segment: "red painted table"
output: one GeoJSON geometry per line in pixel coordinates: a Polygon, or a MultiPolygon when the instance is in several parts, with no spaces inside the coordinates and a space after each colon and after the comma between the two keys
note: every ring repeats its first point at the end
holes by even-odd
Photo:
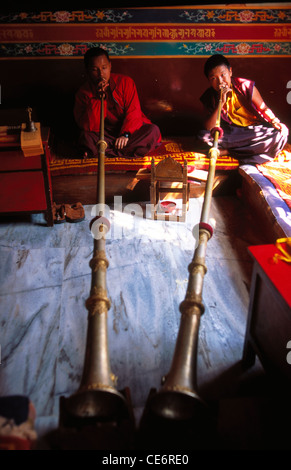
{"type": "Polygon", "coordinates": [[[291,346],[287,346],[288,342],[291,341],[291,264],[283,260],[274,261],[274,256],[276,253],[281,254],[278,248],[274,245],[249,246],[249,252],[254,260],[254,264],[250,295],[250,300],[243,356],[243,364],[249,367],[254,364],[256,354],[257,355],[265,369],[284,379],[291,380],[291,364],[288,363],[287,356],[291,346]]]}
{"type": "Polygon", "coordinates": [[[44,151],[43,155],[38,155],[25,158],[20,147],[20,142],[0,142],[0,213],[3,215],[18,213],[44,213],[48,226],[53,226],[52,203],[52,192],[49,165],[50,156],[49,147],[49,128],[42,128],[42,139],[44,151]]]}

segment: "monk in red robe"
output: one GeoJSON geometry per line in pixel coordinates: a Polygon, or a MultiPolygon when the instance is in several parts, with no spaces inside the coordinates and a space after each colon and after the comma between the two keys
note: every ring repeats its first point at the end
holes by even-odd
{"type": "Polygon", "coordinates": [[[74,116],[77,124],[80,129],[79,146],[84,156],[92,157],[97,155],[97,144],[99,140],[100,122],[101,94],[105,95],[104,106],[104,137],[107,144],[106,156],[113,157],[142,157],[155,148],[161,140],[160,129],[148,119],[142,111],[135,83],[130,77],[121,74],[111,73],[111,62],[106,50],[98,47],[93,47],[86,52],[84,60],[88,78],[77,92],[75,97],[74,116]]]}

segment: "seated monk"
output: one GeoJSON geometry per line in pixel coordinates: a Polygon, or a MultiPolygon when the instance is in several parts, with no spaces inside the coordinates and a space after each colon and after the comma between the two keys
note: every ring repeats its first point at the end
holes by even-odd
{"type": "Polygon", "coordinates": [[[104,138],[107,144],[106,157],[142,157],[155,148],[161,140],[160,129],[148,119],[142,112],[138,95],[134,81],[129,77],[121,74],[111,73],[111,62],[106,50],[98,47],[94,47],[85,52],[84,59],[88,80],[80,87],[75,96],[74,115],[77,124],[80,129],[79,144],[83,156],[92,157],[97,156],[97,144],[99,140],[100,124],[100,115],[101,101],[100,96],[105,96],[104,105],[104,138]]]}
{"type": "Polygon", "coordinates": [[[242,78],[233,77],[231,64],[224,56],[217,54],[207,59],[204,68],[204,74],[208,78],[210,86],[200,98],[205,110],[204,128],[198,135],[198,140],[204,144],[200,149],[206,151],[213,145],[213,138],[211,134],[211,129],[215,128],[218,108],[219,97],[222,89],[221,128],[223,133],[220,137],[218,144],[220,155],[230,155],[239,160],[240,164],[260,164],[273,159],[283,148],[287,141],[289,131],[285,124],[281,123],[271,110],[264,102],[258,90],[255,85],[254,81],[242,78]]]}

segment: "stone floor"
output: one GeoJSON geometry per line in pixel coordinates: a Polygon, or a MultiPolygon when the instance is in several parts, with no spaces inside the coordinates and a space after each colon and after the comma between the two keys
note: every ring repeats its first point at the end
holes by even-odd
{"type": "MultiPolygon", "coordinates": [[[[84,360],[88,313],[84,304],[90,293],[91,273],[89,262],[92,256],[93,239],[88,225],[94,213],[94,206],[85,206],[86,220],[77,224],[66,223],[49,228],[45,224],[42,215],[0,219],[0,250],[1,254],[0,277],[1,327],[0,335],[1,355],[0,378],[0,396],[19,394],[27,395],[35,405],[37,413],[36,428],[39,438],[39,449],[47,448],[46,437],[48,432],[58,427],[60,396],[69,396],[76,391],[80,383],[84,360]]],[[[151,220],[147,204],[124,205],[118,197],[113,205],[107,208],[112,227],[107,236],[106,252],[109,263],[107,274],[107,285],[111,306],[108,315],[108,334],[111,369],[118,378],[118,389],[129,388],[136,421],[138,424],[151,388],[159,389],[162,377],[169,371],[180,321],[179,305],[184,298],[188,279],[188,266],[192,259],[196,242],[195,225],[199,222],[202,198],[191,199],[186,223],[151,220]]],[[[251,244],[264,244],[264,234],[260,234],[237,197],[213,197],[210,216],[215,220],[214,234],[208,243],[206,264],[208,269],[204,282],[203,297],[205,308],[200,327],[197,366],[198,387],[204,399],[218,402],[218,428],[221,448],[250,449],[269,448],[272,435],[266,440],[266,420],[261,420],[262,410],[268,409],[270,397],[265,387],[267,379],[259,363],[246,372],[240,366],[246,325],[252,264],[247,249],[251,244]]]]}

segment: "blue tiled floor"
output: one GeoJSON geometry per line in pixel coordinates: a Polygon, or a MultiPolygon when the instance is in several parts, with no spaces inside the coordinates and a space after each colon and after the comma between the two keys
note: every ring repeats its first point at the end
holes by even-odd
{"type": "MultiPolygon", "coordinates": [[[[35,403],[37,414],[36,428],[40,437],[58,424],[60,396],[68,396],[77,390],[80,382],[83,365],[87,326],[87,311],[84,303],[89,296],[91,279],[90,260],[92,256],[93,240],[89,227],[92,206],[86,206],[86,220],[77,224],[64,224],[46,227],[41,215],[34,215],[30,218],[0,219],[0,246],[1,258],[0,273],[1,337],[0,395],[25,394],[35,403]]],[[[129,387],[136,418],[138,422],[151,387],[159,388],[162,376],[169,370],[180,320],[179,306],[185,295],[188,277],[188,266],[192,259],[196,241],[193,235],[193,228],[199,221],[202,199],[191,199],[186,223],[154,221],[148,217],[143,203],[144,217],[135,217],[110,207],[111,231],[107,237],[106,252],[109,263],[107,274],[107,285],[111,306],[108,316],[108,331],[111,366],[113,372],[118,378],[118,388],[129,387]]],[[[210,386],[235,366],[241,359],[246,324],[252,263],[247,251],[247,246],[260,242],[248,224],[248,220],[239,200],[229,197],[218,197],[213,199],[211,214],[216,221],[214,235],[207,244],[207,272],[204,283],[203,300],[206,310],[201,321],[197,367],[198,385],[211,398],[217,398],[221,390],[210,386]]]]}

